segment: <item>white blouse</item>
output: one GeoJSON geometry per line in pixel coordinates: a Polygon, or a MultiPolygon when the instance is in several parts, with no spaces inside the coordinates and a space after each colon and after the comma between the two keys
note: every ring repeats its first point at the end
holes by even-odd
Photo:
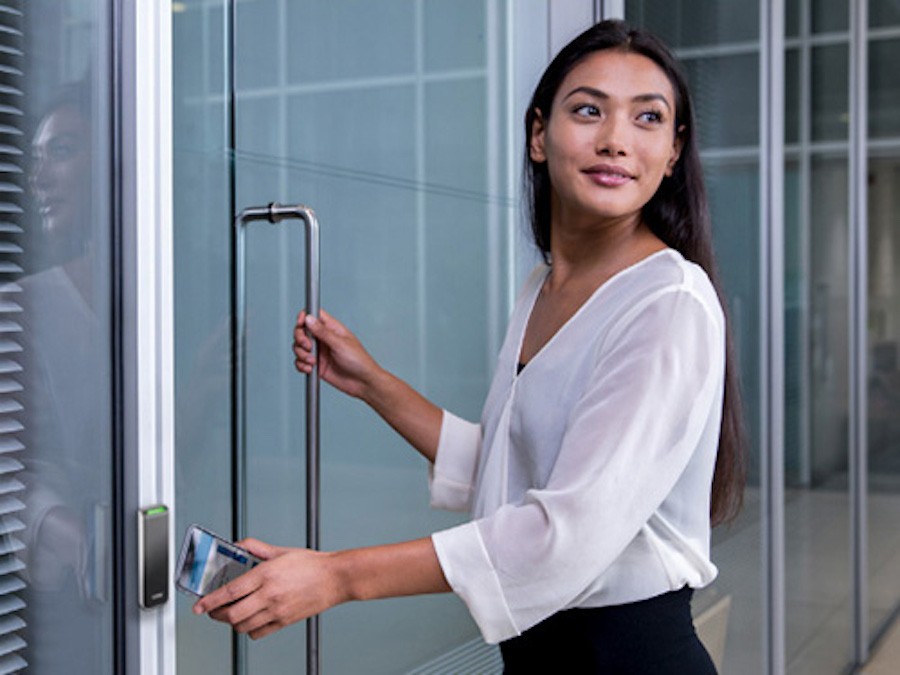
{"type": "Polygon", "coordinates": [[[479,426],[444,411],[437,456],[430,475],[432,506],[472,512],[473,521],[431,536],[442,568],[451,587],[463,599],[488,643],[509,639],[562,609],[613,605],[645,599],[688,585],[697,588],[712,582],[718,571],[710,560],[710,491],[720,430],[725,362],[724,318],[715,292],[703,269],[666,248],[621,271],[602,285],[517,376],[517,365],[528,317],[550,268],[541,264],[529,277],[512,315],[479,426]]]}

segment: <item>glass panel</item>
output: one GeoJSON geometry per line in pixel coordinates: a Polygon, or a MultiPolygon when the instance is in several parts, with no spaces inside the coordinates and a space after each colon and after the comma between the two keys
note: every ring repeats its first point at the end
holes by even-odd
{"type": "Polygon", "coordinates": [[[811,81],[811,129],[813,141],[847,140],[848,134],[849,113],[848,108],[848,46],[844,44],[812,48],[811,81]]]}
{"type": "Polygon", "coordinates": [[[870,27],[874,28],[895,27],[900,25],[900,4],[892,0],[869,0],[868,10],[870,27]]]}
{"type": "Polygon", "coordinates": [[[759,111],[758,95],[755,87],[746,86],[747,82],[756,83],[759,78],[758,54],[754,53],[731,56],[703,56],[686,60],[685,64],[692,91],[697,100],[696,113],[701,147],[706,150],[713,148],[721,149],[745,146],[754,146],[758,143],[759,111]]]}
{"type": "Polygon", "coordinates": [[[732,673],[756,673],[762,671],[761,636],[762,607],[759,589],[762,583],[759,562],[760,535],[758,426],[759,422],[759,354],[757,350],[759,327],[759,250],[758,221],[759,167],[756,161],[728,163],[707,160],[705,164],[719,268],[723,271],[723,279],[740,371],[745,411],[745,422],[751,441],[747,456],[748,474],[744,508],[736,522],[713,531],[713,561],[719,568],[719,576],[711,586],[697,593],[694,603],[695,616],[711,609],[726,598],[732,603],[716,620],[725,624],[727,631],[721,655],[721,671],[732,673]]]}
{"type": "Polygon", "coordinates": [[[803,0],[786,0],[785,19],[785,25],[786,37],[790,38],[799,36],[801,27],[801,4],[803,0]]]}
{"type": "Polygon", "coordinates": [[[434,72],[451,69],[474,68],[484,68],[487,56],[486,32],[471,30],[471,26],[485,26],[486,5],[483,0],[430,0],[423,5],[424,19],[424,33],[425,67],[428,72],[434,72]]]}
{"type": "MultiPolygon", "coordinates": [[[[173,16],[173,118],[175,317],[175,475],[177,500],[175,538],[179,544],[188,524],[199,523],[222,535],[231,535],[231,447],[229,242],[230,236],[226,90],[225,86],[224,21],[228,11],[226,1],[190,0],[178,4],[173,16]]],[[[210,621],[198,619],[190,611],[192,600],[176,592],[177,665],[179,672],[229,672],[231,665],[231,639],[228,631],[210,621]]]]}
{"type": "MultiPolygon", "coordinates": [[[[415,68],[417,18],[409,0],[341,0],[337,2],[315,2],[302,0],[286,2],[277,3],[284,8],[278,26],[267,26],[259,33],[246,32],[257,40],[285,41],[285,57],[278,66],[287,67],[287,81],[292,84],[307,85],[314,82],[325,83],[337,79],[374,78],[412,73],[415,68]],[[360,57],[358,49],[364,48],[366,56],[360,57]],[[298,28],[288,35],[287,26],[298,28]]],[[[252,0],[248,5],[255,4],[264,0],[252,0]]]]}
{"type": "MultiPolygon", "coordinates": [[[[6,107],[0,114],[4,127],[13,122],[25,132],[2,150],[14,160],[30,158],[21,204],[26,268],[21,280],[24,369],[18,376],[22,391],[13,397],[24,406],[21,461],[25,464],[24,529],[14,536],[3,536],[4,554],[20,540],[25,546],[18,559],[26,565],[27,586],[22,591],[28,673],[113,673],[113,642],[111,496],[112,439],[111,250],[111,188],[110,141],[112,134],[110,107],[111,3],[96,0],[6,3],[0,15],[1,30],[24,29],[24,62],[5,48],[0,56],[2,78],[21,67],[25,74],[24,116],[13,121],[6,107]],[[23,11],[21,19],[6,12],[9,7],[23,11]]],[[[8,160],[4,159],[3,192],[9,192],[19,172],[8,176],[8,160]]],[[[2,652],[19,647],[7,637],[2,652]]],[[[11,507],[8,494],[4,499],[4,513],[11,507]]],[[[6,210],[2,219],[18,218],[6,210]]],[[[13,523],[4,515],[5,529],[13,523]]]]}
{"type": "Polygon", "coordinates": [[[869,42],[869,122],[868,133],[872,139],[900,136],[900,74],[896,65],[900,59],[900,40],[879,41],[869,42]]]}
{"type": "Polygon", "coordinates": [[[801,69],[802,65],[800,49],[788,49],[785,54],[785,142],[790,144],[799,142],[801,134],[801,104],[802,76],[801,69]]]}
{"type": "Polygon", "coordinates": [[[674,48],[681,48],[707,46],[738,42],[753,41],[757,40],[759,21],[758,3],[736,0],[721,0],[715,3],[710,3],[703,0],[625,0],[625,15],[629,21],[647,27],[674,48]]]}
{"type": "Polygon", "coordinates": [[[786,472],[787,665],[790,673],[840,672],[849,662],[851,633],[847,427],[848,423],[848,356],[847,161],[845,157],[821,158],[807,156],[801,163],[789,165],[786,189],[787,223],[786,351],[787,355],[786,472]]]}
{"type": "Polygon", "coordinates": [[[900,225],[898,197],[900,193],[900,160],[894,152],[892,156],[871,159],[869,167],[869,362],[869,407],[868,422],[869,444],[869,593],[871,634],[875,637],[900,604],[900,544],[896,524],[900,515],[900,419],[896,413],[900,408],[900,225]]]}
{"type": "MultiPolygon", "coordinates": [[[[286,47],[290,84],[267,95],[252,75],[238,78],[238,203],[243,206],[276,200],[309,202],[322,222],[322,303],[352,327],[380,361],[445,406],[462,403],[459,413],[476,419],[488,385],[485,341],[488,336],[487,272],[491,266],[502,276],[502,256],[487,245],[489,207],[487,148],[498,139],[487,138],[487,100],[501,85],[485,68],[486,3],[395,5],[374,13],[357,2],[316,3],[299,1],[288,6],[289,23],[301,21],[322,39],[317,52],[301,45],[286,47]],[[328,47],[342,33],[340,59],[328,47]],[[306,49],[299,68],[291,50],[306,49]],[[462,339],[452,326],[468,325],[462,339]]],[[[289,335],[293,318],[302,304],[302,241],[267,227],[248,238],[248,313],[254,317],[248,346],[250,479],[250,529],[255,535],[284,543],[303,544],[303,464],[302,379],[290,370],[289,335]]],[[[378,419],[360,405],[325,386],[322,398],[323,548],[331,549],[413,539],[458,521],[455,516],[428,513],[424,464],[378,419]]],[[[464,606],[454,597],[432,597],[341,607],[322,617],[323,667],[332,672],[392,673],[411,669],[478,636],[464,606]]],[[[268,672],[303,659],[303,641],[296,627],[250,647],[252,672],[268,672]]],[[[236,59],[240,62],[264,37],[251,26],[239,24],[236,59]]]]}
{"type": "Polygon", "coordinates": [[[849,12],[847,0],[811,0],[812,32],[817,33],[842,31],[847,32],[849,25],[849,12]]]}

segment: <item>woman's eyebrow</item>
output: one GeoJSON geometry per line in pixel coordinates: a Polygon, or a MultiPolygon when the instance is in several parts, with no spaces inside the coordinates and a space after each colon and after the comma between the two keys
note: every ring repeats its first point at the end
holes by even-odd
{"type": "MultiPolygon", "coordinates": [[[[578,86],[571,91],[562,99],[565,100],[574,95],[579,93],[583,93],[602,100],[608,100],[610,97],[606,92],[589,86],[578,86]]],[[[662,102],[665,106],[671,110],[671,106],[668,100],[663,94],[654,92],[636,95],[631,100],[637,102],[643,102],[658,101],[662,102]]]]}

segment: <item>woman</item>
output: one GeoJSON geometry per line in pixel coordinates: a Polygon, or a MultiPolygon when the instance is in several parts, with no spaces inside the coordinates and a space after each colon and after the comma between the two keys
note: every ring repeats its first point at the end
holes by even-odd
{"type": "Polygon", "coordinates": [[[345,601],[453,590],[464,600],[487,641],[500,643],[507,672],[715,672],[693,629],[690,614],[691,589],[709,584],[717,573],[709,558],[710,525],[731,518],[739,508],[742,478],[739,408],[724,318],[713,271],[709,226],[689,96],[683,76],[666,48],[649,35],[612,20],[592,27],[563,49],[541,78],[526,117],[526,160],[531,191],[533,234],[545,260],[527,281],[512,316],[480,425],[470,424],[438,408],[375,363],[350,331],[324,311],[319,321],[301,312],[294,335],[297,370],[309,373],[313,361],[308,333],[318,340],[321,377],[338,389],[367,403],[431,462],[432,504],[470,510],[474,521],[415,542],[329,553],[273,547],[250,539],[243,544],[267,562],[194,606],[256,638],[345,601]]]}

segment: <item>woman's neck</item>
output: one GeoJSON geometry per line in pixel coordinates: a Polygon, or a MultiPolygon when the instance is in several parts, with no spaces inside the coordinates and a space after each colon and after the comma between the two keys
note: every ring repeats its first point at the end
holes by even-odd
{"type": "Polygon", "coordinates": [[[613,221],[588,227],[552,227],[551,232],[551,273],[547,285],[558,288],[583,279],[590,283],[607,278],[667,246],[641,221],[633,218],[629,220],[613,221]]]}

